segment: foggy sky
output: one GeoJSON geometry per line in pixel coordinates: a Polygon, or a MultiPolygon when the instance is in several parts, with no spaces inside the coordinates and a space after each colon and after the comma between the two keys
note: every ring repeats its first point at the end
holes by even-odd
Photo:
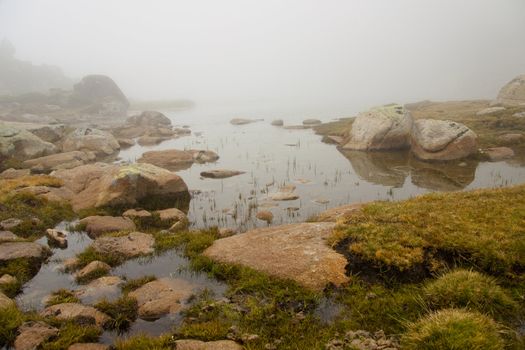
{"type": "Polygon", "coordinates": [[[92,0],[1,0],[0,5],[0,39],[5,36],[16,46],[18,58],[35,62],[58,65],[71,77],[79,78],[86,74],[97,73],[110,75],[128,96],[142,99],[188,98],[198,101],[216,101],[321,106],[339,111],[356,111],[377,104],[435,99],[493,98],[501,86],[518,74],[525,74],[525,0],[205,0],[170,1],[92,0]]]}

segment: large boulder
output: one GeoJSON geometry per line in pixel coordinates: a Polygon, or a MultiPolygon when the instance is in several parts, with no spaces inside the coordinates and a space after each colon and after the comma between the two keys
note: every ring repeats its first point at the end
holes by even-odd
{"type": "Polygon", "coordinates": [[[30,132],[26,130],[5,125],[0,122],[0,158],[4,157],[7,158],[14,158],[22,160],[49,155],[57,152],[57,147],[51,143],[47,142],[30,132]]]}
{"type": "Polygon", "coordinates": [[[513,106],[525,106],[525,75],[520,75],[512,80],[501,89],[497,97],[497,102],[504,105],[513,106]]]}
{"type": "Polygon", "coordinates": [[[109,77],[102,75],[88,75],[82,79],[79,83],[75,84],[73,92],[70,98],[70,105],[74,107],[82,107],[86,108],[85,113],[107,116],[125,116],[130,103],[115,82],[109,77]]]}
{"type": "Polygon", "coordinates": [[[62,148],[64,152],[75,151],[93,152],[98,156],[105,156],[112,155],[120,149],[120,146],[118,142],[112,134],[108,132],[92,128],[79,128],[65,137],[62,148]]]}
{"type": "Polygon", "coordinates": [[[344,256],[336,252],[327,245],[326,240],[331,233],[335,225],[334,223],[299,223],[252,230],[245,233],[217,240],[208,248],[204,251],[204,255],[220,262],[244,265],[266,273],[270,275],[286,279],[291,279],[308,288],[315,290],[321,290],[329,283],[339,285],[349,280],[344,271],[347,261],[344,256]]]}
{"type": "Polygon", "coordinates": [[[477,140],[477,136],[474,132],[464,125],[456,122],[430,119],[420,119],[414,122],[411,140],[413,154],[418,158],[424,160],[452,160],[464,158],[474,154],[478,152],[477,140]]]}
{"type": "Polygon", "coordinates": [[[372,151],[404,149],[410,147],[410,133],[413,121],[411,115],[403,106],[394,104],[374,108],[369,111],[360,113],[356,118],[352,125],[350,133],[342,148],[350,150],[372,151]]]}
{"type": "Polygon", "coordinates": [[[64,136],[65,128],[65,124],[46,124],[34,123],[12,122],[4,122],[4,125],[28,131],[32,133],[40,138],[44,141],[53,143],[58,141],[64,136]]]}
{"type": "Polygon", "coordinates": [[[22,165],[26,168],[32,169],[33,172],[41,172],[46,173],[60,169],[70,169],[93,161],[97,158],[93,152],[73,151],[69,152],[59,153],[47,156],[40,157],[24,161],[22,165]]]}
{"type": "Polygon", "coordinates": [[[189,168],[194,163],[203,163],[216,161],[219,157],[215,152],[207,150],[184,150],[168,149],[170,150],[152,151],[144,152],[141,158],[136,161],[142,163],[149,163],[173,171],[177,171],[189,168]]]}
{"type": "Polygon", "coordinates": [[[67,170],[59,170],[52,173],[56,177],[63,180],[65,188],[73,194],[70,199],[74,210],[78,210],[93,207],[113,206],[126,207],[135,207],[139,204],[143,207],[151,206],[169,208],[178,204],[185,206],[189,200],[189,193],[186,184],[177,174],[150,164],[140,164],[120,165],[100,163],[94,163],[67,170]]]}
{"type": "Polygon", "coordinates": [[[152,235],[139,232],[132,232],[125,236],[113,237],[102,237],[98,238],[93,242],[92,247],[96,252],[104,254],[116,254],[128,258],[150,254],[154,252],[155,239],[152,235]]]}
{"type": "Polygon", "coordinates": [[[163,114],[159,112],[155,111],[145,111],[140,114],[132,116],[126,119],[126,124],[135,126],[148,127],[152,126],[157,127],[164,127],[171,128],[172,124],[170,119],[163,114]]]}
{"type": "Polygon", "coordinates": [[[95,238],[109,232],[126,231],[132,231],[136,229],[134,222],[130,219],[126,217],[100,216],[90,216],[82,219],[78,222],[81,226],[85,226],[85,230],[89,235],[90,237],[95,238]]]}

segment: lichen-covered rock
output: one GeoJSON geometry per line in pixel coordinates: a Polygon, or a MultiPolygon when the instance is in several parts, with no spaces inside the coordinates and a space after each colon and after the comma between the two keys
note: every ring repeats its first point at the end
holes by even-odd
{"type": "Polygon", "coordinates": [[[350,133],[342,148],[350,150],[370,151],[391,150],[396,150],[410,147],[410,133],[413,121],[411,115],[403,106],[393,104],[374,108],[369,111],[360,113],[356,118],[352,125],[350,133]]]}
{"type": "Polygon", "coordinates": [[[43,322],[37,321],[35,322],[26,322],[19,328],[18,333],[19,333],[14,343],[15,350],[30,350],[37,349],[45,341],[59,334],[59,330],[58,329],[47,324],[43,322]]]}
{"type": "Polygon", "coordinates": [[[63,146],[62,147],[64,152],[77,151],[92,152],[98,156],[105,156],[112,155],[120,149],[119,143],[111,133],[97,129],[91,128],[79,128],[66,136],[63,142],[63,146]]]}
{"type": "Polygon", "coordinates": [[[57,147],[51,143],[45,141],[30,132],[29,131],[4,125],[5,124],[0,123],[0,157],[11,158],[22,160],[49,155],[57,152],[57,147]]]}
{"type": "Polygon", "coordinates": [[[217,240],[208,248],[204,251],[204,255],[221,262],[244,265],[280,278],[291,279],[308,288],[321,291],[328,283],[339,285],[349,280],[345,273],[346,259],[327,245],[325,240],[331,233],[334,227],[334,223],[300,223],[252,230],[241,234],[217,240]]]}
{"type": "Polygon", "coordinates": [[[525,106],[525,75],[520,75],[512,80],[501,89],[497,97],[497,102],[503,105],[514,106],[525,106]]]}
{"type": "Polygon", "coordinates": [[[86,306],[78,303],[63,303],[50,306],[41,311],[40,315],[44,317],[54,317],[60,320],[71,320],[83,324],[94,324],[102,328],[110,319],[107,315],[90,306],[86,306]]]}
{"type": "Polygon", "coordinates": [[[107,254],[117,254],[129,258],[137,256],[150,254],[154,252],[155,239],[152,235],[139,232],[132,232],[125,236],[113,237],[102,237],[98,238],[93,242],[92,246],[96,252],[107,254]]]}
{"type": "Polygon", "coordinates": [[[90,237],[95,238],[99,236],[109,232],[124,231],[130,230],[131,231],[136,229],[134,222],[130,218],[124,217],[100,216],[90,216],[80,220],[79,223],[81,226],[85,226],[85,230],[89,235],[90,237]]]}
{"type": "Polygon", "coordinates": [[[52,173],[56,177],[63,180],[65,188],[74,194],[71,199],[71,203],[74,210],[78,210],[92,207],[113,206],[131,207],[144,203],[146,207],[150,201],[154,201],[155,206],[173,206],[178,201],[182,203],[189,201],[189,194],[186,184],[178,175],[165,169],[149,164],[133,164],[120,166],[115,164],[95,163],[65,170],[59,170],[52,173]]]}
{"type": "Polygon", "coordinates": [[[452,160],[464,158],[474,154],[478,152],[477,140],[477,136],[474,132],[464,125],[456,122],[430,119],[420,119],[415,121],[412,133],[412,152],[418,158],[424,160],[452,160]]]}
{"type": "Polygon", "coordinates": [[[32,169],[33,172],[47,173],[59,169],[69,169],[86,164],[95,160],[97,156],[92,152],[72,151],[70,152],[59,153],[47,156],[30,159],[23,162],[24,167],[32,169]]]}

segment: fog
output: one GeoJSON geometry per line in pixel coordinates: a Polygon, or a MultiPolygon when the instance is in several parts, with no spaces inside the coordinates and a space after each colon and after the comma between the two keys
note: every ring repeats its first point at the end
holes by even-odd
{"type": "Polygon", "coordinates": [[[65,74],[76,79],[91,73],[107,74],[117,82],[127,96],[140,99],[188,98],[200,103],[262,104],[336,113],[352,113],[375,104],[435,99],[493,98],[500,87],[516,75],[525,73],[525,0],[327,0],[266,0],[195,0],[191,1],[69,0],[2,0],[0,4],[0,39],[5,37],[15,45],[17,58],[39,64],[52,64],[61,67],[65,74]]]}

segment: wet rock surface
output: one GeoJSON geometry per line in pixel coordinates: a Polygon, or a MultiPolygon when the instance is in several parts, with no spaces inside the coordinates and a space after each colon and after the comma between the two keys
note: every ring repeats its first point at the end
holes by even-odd
{"type": "Polygon", "coordinates": [[[89,304],[93,304],[99,301],[104,300],[112,301],[117,299],[120,295],[120,287],[125,283],[120,277],[116,276],[104,276],[94,280],[75,291],[75,295],[84,303],[89,304]]]}
{"type": "Polygon", "coordinates": [[[339,285],[349,280],[345,274],[346,259],[326,245],[325,240],[331,233],[335,225],[331,223],[303,223],[299,224],[292,224],[252,230],[245,233],[215,241],[212,246],[206,249],[204,254],[216,261],[244,265],[280,278],[291,279],[308,288],[321,290],[329,283],[339,285]]]}

